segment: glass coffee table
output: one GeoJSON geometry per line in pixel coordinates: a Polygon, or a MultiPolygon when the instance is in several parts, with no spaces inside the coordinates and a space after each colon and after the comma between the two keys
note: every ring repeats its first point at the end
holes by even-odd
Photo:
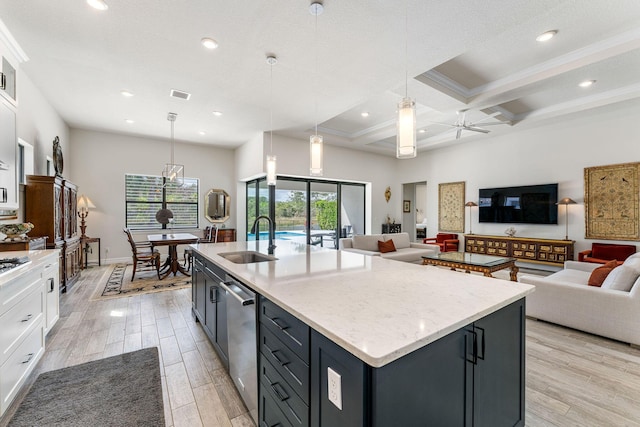
{"type": "Polygon", "coordinates": [[[493,277],[491,273],[503,269],[510,268],[510,277],[511,281],[517,281],[517,274],[519,270],[515,263],[517,259],[511,258],[505,258],[480,254],[463,252],[445,252],[435,255],[423,256],[423,265],[432,265],[448,267],[452,270],[461,269],[468,273],[472,271],[482,273],[487,277],[493,277]]]}

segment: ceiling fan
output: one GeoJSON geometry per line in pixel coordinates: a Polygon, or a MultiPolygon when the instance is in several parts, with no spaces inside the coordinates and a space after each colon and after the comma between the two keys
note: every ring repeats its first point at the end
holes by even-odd
{"type": "Polygon", "coordinates": [[[433,123],[456,128],[456,139],[460,138],[463,130],[484,133],[489,133],[490,131],[481,127],[476,126],[481,123],[482,123],[482,126],[490,126],[495,125],[508,124],[505,122],[501,122],[499,121],[495,122],[483,123],[484,122],[500,114],[500,112],[495,112],[480,120],[472,122],[466,120],[466,114],[467,110],[457,111],[457,118],[456,122],[452,124],[435,122],[433,123]]]}

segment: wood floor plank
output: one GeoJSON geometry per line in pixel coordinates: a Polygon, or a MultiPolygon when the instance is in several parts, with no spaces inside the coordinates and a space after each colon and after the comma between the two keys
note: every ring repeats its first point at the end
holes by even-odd
{"type": "Polygon", "coordinates": [[[203,424],[206,427],[233,427],[224,408],[213,383],[209,383],[193,389],[193,391],[203,424]]]}
{"type": "MultiPolygon", "coordinates": [[[[191,403],[195,403],[195,399],[189,381],[184,364],[182,362],[167,366],[165,364],[165,375],[170,405],[172,410],[191,403]]],[[[177,420],[173,420],[175,425],[177,420]]]]}
{"type": "MultiPolygon", "coordinates": [[[[253,424],[232,382],[199,323],[195,322],[191,310],[191,288],[99,301],[90,300],[108,267],[96,267],[83,271],[81,280],[60,298],[60,318],[47,337],[45,354],[27,381],[33,382],[39,373],[154,345],[159,347],[166,426],[199,425],[218,427],[245,427],[253,424]]],[[[640,426],[640,350],[626,344],[544,322],[526,319],[526,427],[609,426],[640,426]]],[[[27,391],[22,389],[18,399],[7,412],[9,416],[27,391]]],[[[9,422],[6,415],[0,419],[0,427],[9,422]]]]}

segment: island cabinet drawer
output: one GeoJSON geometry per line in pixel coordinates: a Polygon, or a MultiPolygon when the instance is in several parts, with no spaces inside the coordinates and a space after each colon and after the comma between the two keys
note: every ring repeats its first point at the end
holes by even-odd
{"type": "Polygon", "coordinates": [[[267,299],[262,296],[260,298],[260,322],[268,328],[279,339],[284,343],[292,350],[307,364],[309,363],[309,353],[310,343],[309,339],[310,333],[310,329],[307,325],[267,299]]]}
{"type": "Polygon", "coordinates": [[[271,333],[268,328],[260,327],[260,352],[273,366],[284,379],[302,399],[305,403],[309,401],[309,366],[301,359],[294,352],[271,333]]]}
{"type": "Polygon", "coordinates": [[[301,427],[309,425],[309,408],[291,387],[265,357],[263,354],[260,358],[260,365],[259,369],[260,377],[260,382],[269,395],[292,425],[301,427]]]}
{"type": "Polygon", "coordinates": [[[284,415],[272,398],[263,385],[260,385],[260,420],[259,427],[293,427],[293,426],[284,415]]]}
{"type": "Polygon", "coordinates": [[[38,287],[22,299],[8,311],[0,317],[0,323],[2,326],[0,329],[0,348],[2,352],[0,355],[0,363],[3,363],[32,329],[36,323],[41,322],[43,315],[43,300],[42,295],[43,291],[43,287],[38,287]]]}

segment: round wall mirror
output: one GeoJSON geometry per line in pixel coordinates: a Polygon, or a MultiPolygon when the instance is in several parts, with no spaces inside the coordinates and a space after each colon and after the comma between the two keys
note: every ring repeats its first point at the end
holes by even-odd
{"type": "Polygon", "coordinates": [[[214,223],[221,223],[227,221],[229,217],[230,202],[230,198],[226,191],[219,189],[210,189],[205,196],[205,216],[208,221],[214,223]]]}

